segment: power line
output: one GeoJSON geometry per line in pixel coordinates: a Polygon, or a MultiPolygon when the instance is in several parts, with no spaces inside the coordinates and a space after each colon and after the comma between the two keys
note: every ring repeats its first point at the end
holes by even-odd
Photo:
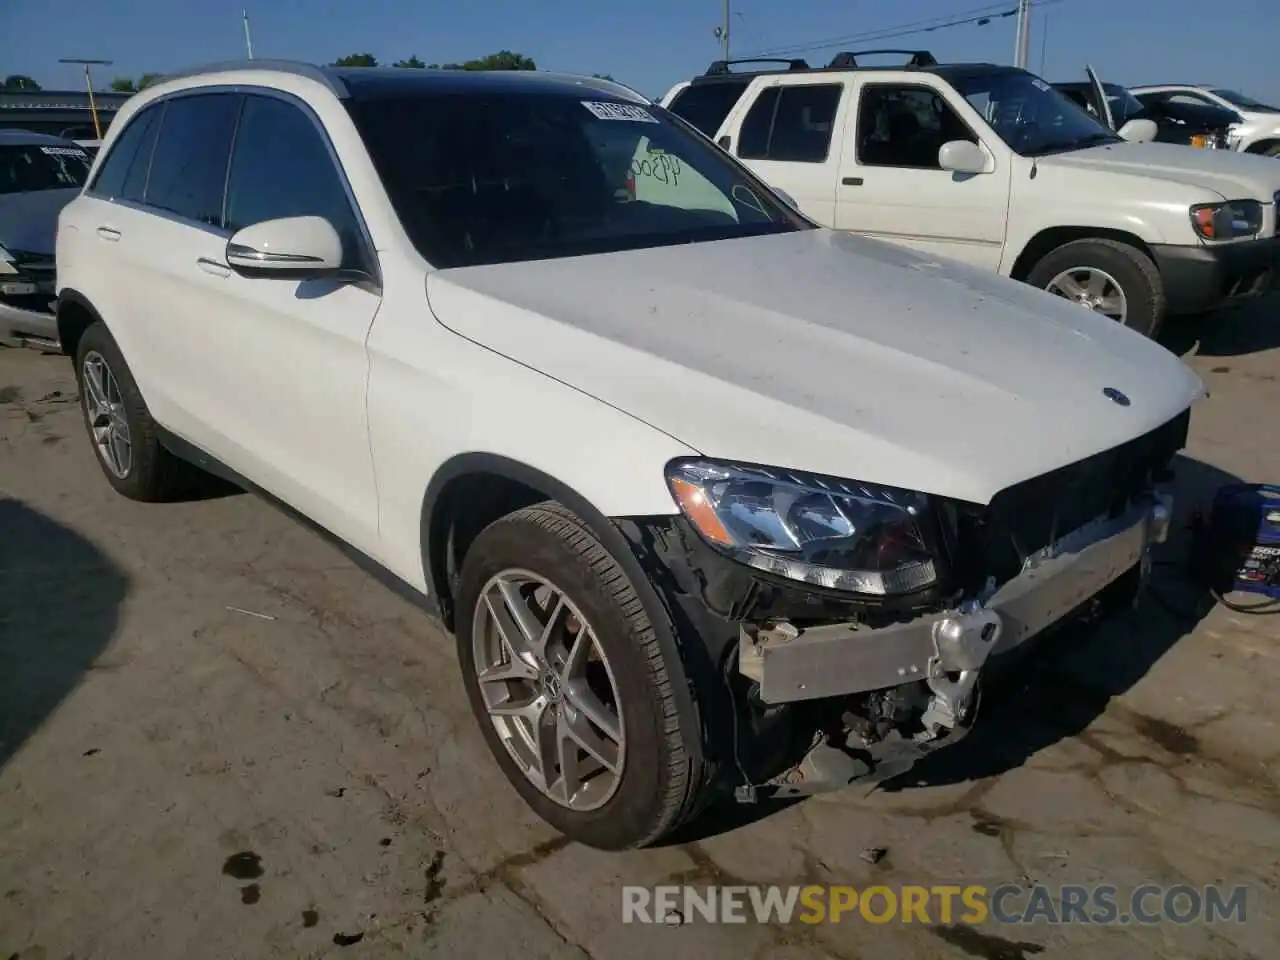
{"type": "MultiPolygon", "coordinates": [[[[857,42],[885,40],[925,33],[966,25],[985,25],[994,20],[1016,16],[1018,8],[1006,2],[957,12],[949,17],[936,17],[848,35],[811,40],[755,52],[749,55],[759,57],[789,55],[834,48],[857,42]]],[[[1034,0],[1033,6],[1040,7],[1063,2],[1063,0],[1034,0]]]]}

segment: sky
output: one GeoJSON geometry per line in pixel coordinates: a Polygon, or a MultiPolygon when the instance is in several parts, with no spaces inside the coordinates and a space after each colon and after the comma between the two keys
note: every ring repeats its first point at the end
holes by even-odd
{"type": "MultiPolygon", "coordinates": [[[[428,63],[466,60],[506,48],[533,58],[540,69],[609,74],[655,98],[677,82],[700,73],[721,53],[715,30],[723,17],[723,0],[644,0],[640,3],[610,3],[591,0],[346,0],[0,0],[0,75],[29,74],[48,90],[82,88],[82,68],[59,64],[60,57],[111,59],[113,65],[95,68],[95,87],[104,89],[113,77],[167,72],[245,56],[243,10],[248,7],[254,56],[324,62],[352,52],[369,52],[385,63],[415,55],[428,63]]],[[[1053,81],[1083,78],[1087,61],[1107,80],[1119,83],[1196,82],[1231,87],[1266,101],[1280,103],[1280,0],[1034,0],[1028,68],[1053,81]]],[[[1016,18],[998,16],[1017,5],[1010,0],[731,0],[731,55],[740,56],[783,50],[818,65],[842,49],[885,47],[928,48],[941,60],[1013,61],[1016,18]],[[988,24],[966,23],[893,38],[883,34],[983,16],[993,17],[988,24]],[[877,31],[882,38],[852,39],[877,31]]]]}

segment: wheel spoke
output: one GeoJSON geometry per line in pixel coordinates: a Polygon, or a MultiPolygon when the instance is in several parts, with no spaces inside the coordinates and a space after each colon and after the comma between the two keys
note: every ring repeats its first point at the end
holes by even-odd
{"type": "MultiPolygon", "coordinates": [[[[561,778],[557,774],[557,768],[560,764],[559,710],[543,708],[531,723],[534,742],[534,754],[535,773],[541,780],[543,787],[551,792],[561,778]]],[[[559,801],[567,804],[571,796],[564,794],[559,801]]]]}
{"type": "Polygon", "coordinates": [[[621,740],[621,726],[619,720],[608,707],[604,705],[597,696],[584,681],[574,681],[571,685],[565,686],[565,697],[572,707],[583,714],[611,740],[617,743],[621,740]]]}
{"type": "Polygon", "coordinates": [[[1119,296],[1104,297],[1097,305],[1096,310],[1110,317],[1117,318],[1123,317],[1125,310],[1125,305],[1123,299],[1119,296]]]}
{"type": "Polygon", "coordinates": [[[526,636],[519,624],[513,616],[505,599],[500,593],[496,598],[491,594],[484,596],[486,607],[510,659],[525,661],[532,669],[536,662],[526,636]]]}
{"type": "Polygon", "coordinates": [[[1069,299],[1077,299],[1087,294],[1085,288],[1072,276],[1067,273],[1058,278],[1052,285],[1053,291],[1069,299]]]}
{"type": "Polygon", "coordinates": [[[522,719],[535,726],[546,711],[547,703],[541,695],[536,692],[522,699],[511,699],[489,706],[489,712],[495,716],[518,718],[522,719]]]}
{"type": "Polygon", "coordinates": [[[521,591],[520,585],[509,580],[503,579],[498,581],[497,588],[505,614],[505,621],[502,625],[502,632],[510,644],[520,644],[516,649],[523,653],[539,654],[538,644],[543,627],[521,591]]]}
{"type": "Polygon", "coordinates": [[[586,719],[583,713],[571,708],[561,710],[563,731],[575,744],[590,755],[611,773],[617,774],[621,771],[620,756],[620,745],[615,738],[611,741],[601,737],[586,719]]]}
{"type": "Polygon", "coordinates": [[[567,711],[563,709],[558,710],[557,745],[557,753],[559,772],[557,787],[563,798],[562,802],[571,806],[584,785],[578,749],[567,719],[567,711]]]}
{"type": "Polygon", "coordinates": [[[107,436],[108,452],[113,464],[121,474],[127,472],[128,466],[127,458],[129,452],[128,445],[119,435],[113,423],[107,430],[107,436]]]}
{"type": "Polygon", "coordinates": [[[85,364],[83,381],[88,403],[92,405],[93,412],[99,414],[107,409],[107,403],[102,383],[103,369],[101,364],[87,361],[85,364]]]}
{"type": "Polygon", "coordinates": [[[511,659],[491,666],[482,670],[478,676],[481,683],[506,683],[520,681],[531,682],[537,680],[538,674],[536,668],[518,656],[512,656],[511,659]]]}
{"type": "Polygon", "coordinates": [[[1108,283],[1108,279],[1107,275],[1098,271],[1090,271],[1086,285],[1087,292],[1091,297],[1100,298],[1104,296],[1108,283]]]}

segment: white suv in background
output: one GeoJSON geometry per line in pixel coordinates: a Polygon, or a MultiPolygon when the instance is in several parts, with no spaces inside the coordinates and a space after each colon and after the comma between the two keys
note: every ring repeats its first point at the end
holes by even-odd
{"type": "Polygon", "coordinates": [[[1255,153],[1274,158],[1280,157],[1280,108],[1266,104],[1230,89],[1186,84],[1145,85],[1129,89],[1144,104],[1164,101],[1221,107],[1236,112],[1245,122],[1233,127],[1228,138],[1229,145],[1236,150],[1249,153],[1255,153]]]}
{"type": "MultiPolygon", "coordinates": [[[[1280,166],[1260,157],[1125,140],[1038,77],[1017,68],[987,64],[939,64],[925,50],[914,53],[906,66],[870,67],[858,62],[870,52],[839,54],[828,68],[811,69],[802,61],[789,61],[780,69],[741,73],[718,61],[701,77],[678,84],[661,101],[795,201],[801,211],[822,225],[878,238],[933,255],[947,256],[1032,284],[1154,336],[1166,315],[1206,312],[1228,300],[1261,294],[1275,286],[1280,245],[1276,237],[1280,166]]],[[[1134,120],[1121,133],[1138,141],[1151,140],[1157,128],[1148,120],[1134,120]]]]}
{"type": "Polygon", "coordinates": [[[535,811],[576,840],[611,849],[654,842],[726,790],[747,801],[772,792],[810,792],[888,776],[962,735],[975,720],[983,664],[1081,610],[1131,601],[1170,518],[1160,487],[1203,385],[1175,355],[1111,321],[996,275],[814,227],[740,165],[657,106],[610,81],[545,74],[326,68],[256,61],[197,71],[147,88],[122,107],[84,192],[62,212],[57,242],[60,341],[75,360],[87,429],[106,479],[123,495],[144,501],[180,497],[204,467],[284,502],[431,605],[456,638],[461,682],[498,765],[535,811]],[[636,152],[671,181],[661,198],[638,197],[636,152]]]}

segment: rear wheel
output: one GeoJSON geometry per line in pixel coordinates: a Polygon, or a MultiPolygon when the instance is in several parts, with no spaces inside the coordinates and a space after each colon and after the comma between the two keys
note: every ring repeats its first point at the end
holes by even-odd
{"type": "Polygon", "coordinates": [[[1163,321],[1165,309],[1163,286],[1157,267],[1145,253],[1129,244],[1105,239],[1090,239],[1069,242],[1051,251],[1035,264],[1028,275],[1027,282],[1086,308],[1102,314],[1149,337],[1155,337],[1163,321]]]}
{"type": "Polygon", "coordinates": [[[86,330],[79,341],[75,363],[84,419],[99,465],[108,481],[117,492],[133,500],[160,501],[173,499],[181,495],[199,474],[197,469],[178,459],[160,444],[155,424],[119,348],[104,324],[97,321],[86,330]]]}
{"type": "Polygon", "coordinates": [[[625,573],[581,519],[559,504],[548,502],[518,511],[493,523],[478,536],[465,555],[459,592],[457,638],[460,663],[470,702],[491,750],[507,778],[536,813],[569,838],[601,849],[620,849],[651,844],[688,819],[704,789],[700,751],[683,739],[675,689],[685,682],[681,665],[666,661],[650,621],[625,573]]]}

